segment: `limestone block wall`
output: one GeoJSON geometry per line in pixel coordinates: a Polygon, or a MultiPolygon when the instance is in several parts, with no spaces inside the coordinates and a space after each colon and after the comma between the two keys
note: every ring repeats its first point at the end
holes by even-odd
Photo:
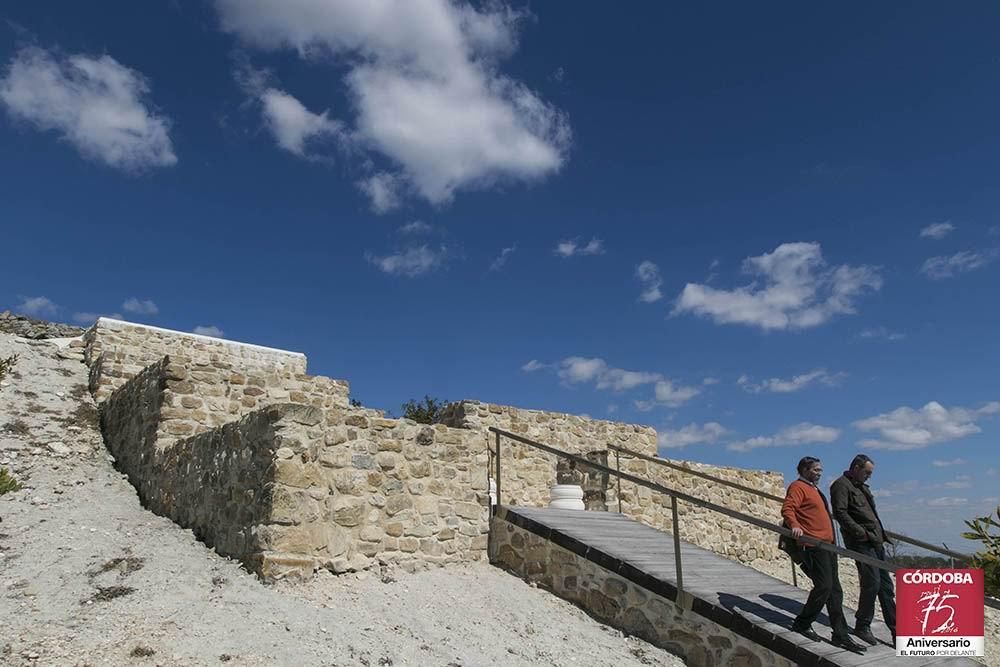
{"type": "Polygon", "coordinates": [[[102,433],[119,471],[125,473],[136,488],[141,501],[148,509],[194,531],[197,536],[222,554],[236,558],[255,568],[260,568],[267,546],[262,537],[271,518],[271,493],[275,442],[295,437],[304,427],[321,419],[321,412],[315,408],[285,404],[252,413],[237,421],[165,447],[157,447],[156,430],[168,360],[149,367],[117,391],[100,406],[102,433]]]}
{"type": "MultiPolygon", "coordinates": [[[[441,421],[446,425],[477,431],[491,449],[495,449],[495,436],[486,430],[490,427],[496,427],[569,452],[585,455],[593,452],[602,463],[609,442],[651,455],[655,454],[657,438],[655,429],[644,426],[591,419],[579,416],[484,403],[477,401],[462,401],[449,405],[441,421]]],[[[556,483],[558,461],[556,457],[531,447],[504,438],[501,448],[501,501],[506,505],[543,506],[548,504],[550,487],[556,483]]],[[[579,474],[584,487],[607,486],[602,474],[598,480],[592,480],[593,472],[580,469],[579,474]]]]}
{"type": "MultiPolygon", "coordinates": [[[[760,561],[788,560],[778,549],[776,534],[701,507],[681,501],[677,504],[681,539],[741,562],[750,564],[760,561]]],[[[776,524],[781,522],[778,503],[661,465],[622,457],[621,470],[664,486],[776,524]]],[[[672,532],[673,526],[670,499],[666,496],[627,482],[622,482],[622,513],[653,527],[672,532]]],[[[784,496],[784,482],[782,473],[710,465],[672,460],[692,469],[774,495],[784,496]]],[[[613,454],[611,466],[615,465],[613,454]]]]}
{"type": "Polygon", "coordinates": [[[84,335],[86,361],[91,370],[91,388],[98,403],[104,400],[114,391],[149,365],[158,361],[165,356],[171,356],[202,368],[225,367],[247,375],[290,377],[306,374],[306,359],[303,354],[182,332],[106,318],[100,318],[84,335]]]}
{"type": "Polygon", "coordinates": [[[195,435],[237,419],[264,406],[280,403],[292,403],[326,409],[345,408],[348,404],[349,387],[346,382],[323,377],[292,373],[278,369],[252,368],[248,371],[231,365],[228,361],[218,361],[211,364],[170,357],[166,368],[165,386],[158,436],[161,447],[177,439],[195,435]]]}
{"type": "Polygon", "coordinates": [[[435,564],[486,559],[489,510],[486,473],[487,451],[477,433],[442,425],[428,426],[405,420],[380,418],[368,410],[329,411],[323,427],[306,438],[284,439],[276,452],[273,520],[280,525],[269,528],[266,539],[270,549],[279,553],[308,553],[318,564],[336,572],[364,568],[375,562],[415,562],[435,564]],[[316,549],[326,539],[337,546],[324,554],[316,549]]]}
{"type": "Polygon", "coordinates": [[[490,561],[582,608],[599,620],[668,650],[684,659],[689,666],[732,665],[792,667],[793,662],[693,611],[690,604],[680,604],[618,575],[577,554],[533,533],[496,516],[491,527],[489,551],[490,561]]]}
{"type": "Polygon", "coordinates": [[[190,371],[167,356],[129,380],[100,405],[102,432],[119,470],[127,474],[145,506],[187,528],[222,554],[238,558],[264,577],[307,576],[320,566],[339,572],[366,568],[378,562],[397,562],[408,565],[485,559],[489,511],[486,471],[488,453],[478,432],[383,418],[374,410],[278,403],[251,412],[232,422],[187,437],[170,432],[170,424],[181,423],[169,403],[171,397],[193,395],[174,393],[178,383],[207,384],[187,379],[190,371]]]}
{"type": "MultiPolygon", "coordinates": [[[[607,449],[607,444],[615,444],[653,457],[657,450],[657,433],[652,427],[470,401],[449,405],[442,420],[446,424],[479,431],[491,449],[495,448],[495,436],[486,430],[493,426],[560,449],[579,454],[612,468],[617,465],[614,453],[607,449]]],[[[681,536],[685,540],[744,563],[781,559],[784,555],[776,548],[776,534],[681,501],[678,508],[681,536]]],[[[549,487],[566,472],[555,456],[504,438],[501,447],[501,500],[505,505],[546,506],[549,500],[549,487]]],[[[621,470],[673,489],[776,523],[781,523],[776,503],[660,465],[622,456],[621,470]]],[[[669,497],[623,481],[621,510],[626,515],[663,530],[672,531],[672,516],[669,497]]],[[[777,473],[678,461],[672,461],[720,478],[777,495],[784,494],[783,475],[777,473]]],[[[576,473],[576,482],[584,485],[587,508],[618,511],[618,485],[616,476],[580,468],[576,473]]],[[[491,462],[491,475],[495,474],[495,462],[491,462]]]]}

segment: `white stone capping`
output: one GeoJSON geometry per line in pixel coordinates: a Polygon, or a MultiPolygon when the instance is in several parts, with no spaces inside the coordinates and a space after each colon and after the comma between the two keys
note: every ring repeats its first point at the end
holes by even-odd
{"type": "Polygon", "coordinates": [[[128,327],[134,327],[174,335],[182,336],[211,343],[220,343],[225,346],[240,349],[250,349],[297,358],[305,361],[307,357],[303,353],[274,348],[193,333],[174,330],[105,317],[100,317],[93,326],[94,328],[101,327],[111,330],[120,331],[128,327]]]}

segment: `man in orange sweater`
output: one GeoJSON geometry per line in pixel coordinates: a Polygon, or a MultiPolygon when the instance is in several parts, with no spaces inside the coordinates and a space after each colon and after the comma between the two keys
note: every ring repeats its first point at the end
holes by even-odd
{"type": "MultiPolygon", "coordinates": [[[[792,625],[794,631],[814,641],[821,641],[821,637],[810,628],[825,604],[829,616],[833,633],[831,643],[835,646],[857,653],[863,652],[866,648],[850,639],[842,606],[843,593],[839,578],[837,557],[834,553],[806,543],[802,543],[802,568],[814,583],[806,603],[792,625]]],[[[789,485],[781,510],[782,516],[796,538],[806,535],[821,541],[834,544],[833,526],[828,503],[817,485],[822,475],[823,469],[819,459],[807,456],[801,459],[797,468],[799,478],[789,485]]]]}

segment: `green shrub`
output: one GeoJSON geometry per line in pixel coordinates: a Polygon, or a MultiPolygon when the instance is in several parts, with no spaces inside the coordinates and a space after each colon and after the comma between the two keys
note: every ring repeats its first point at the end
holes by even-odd
{"type": "Polygon", "coordinates": [[[424,424],[435,424],[440,418],[449,402],[443,401],[426,395],[421,403],[411,399],[402,405],[403,417],[424,424]]]}
{"type": "Polygon", "coordinates": [[[12,355],[6,358],[0,358],[0,381],[2,381],[10,371],[18,359],[17,355],[12,355]]]}
{"type": "Polygon", "coordinates": [[[985,589],[985,594],[994,597],[1000,597],[1000,533],[994,534],[991,529],[996,528],[1000,529],[1000,505],[996,510],[997,521],[990,515],[964,522],[972,530],[963,534],[963,538],[983,542],[984,548],[972,557],[972,567],[984,569],[985,589]]]}
{"type": "Polygon", "coordinates": [[[22,486],[11,476],[6,468],[0,468],[0,496],[10,492],[19,491],[22,486]]]}

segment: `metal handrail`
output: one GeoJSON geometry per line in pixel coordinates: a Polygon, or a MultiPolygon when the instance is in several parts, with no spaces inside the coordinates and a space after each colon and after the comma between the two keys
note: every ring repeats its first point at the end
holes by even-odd
{"type": "MultiPolygon", "coordinates": [[[[488,431],[495,433],[496,437],[496,512],[502,503],[501,488],[501,437],[504,437],[608,474],[613,474],[625,480],[671,497],[672,507],[674,548],[678,591],[683,591],[677,501],[682,500],[699,507],[705,508],[780,535],[795,539],[802,543],[863,563],[882,570],[893,572],[895,568],[885,561],[831,544],[806,535],[796,538],[789,529],[777,525],[747,514],[692,496],[688,494],[588,460],[583,457],[552,447],[495,427],[489,427],[488,431]]],[[[986,597],[985,605],[1000,608],[1000,602],[986,597]]]]}
{"type": "MultiPolygon", "coordinates": [[[[607,448],[623,454],[668,467],[767,499],[778,502],[783,502],[784,498],[730,481],[668,461],[664,459],[643,454],[618,445],[608,444],[607,448]]],[[[968,562],[972,559],[970,555],[945,548],[902,534],[886,530],[885,534],[893,540],[903,542],[959,560],[968,562]]]]}

